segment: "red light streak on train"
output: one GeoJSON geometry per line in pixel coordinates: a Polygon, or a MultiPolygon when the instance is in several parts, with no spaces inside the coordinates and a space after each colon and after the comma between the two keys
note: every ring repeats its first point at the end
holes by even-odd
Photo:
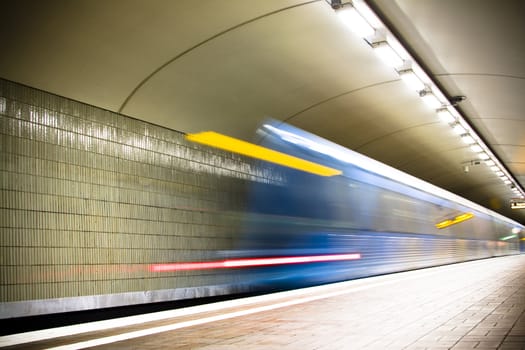
{"type": "Polygon", "coordinates": [[[335,254],[327,255],[305,256],[275,257],[254,258],[236,259],[219,261],[201,262],[164,263],[150,265],[149,270],[153,272],[167,272],[191,270],[214,269],[232,268],[253,267],[279,265],[321,262],[356,260],[361,258],[361,254],[357,253],[353,253],[349,254],[335,254]]]}

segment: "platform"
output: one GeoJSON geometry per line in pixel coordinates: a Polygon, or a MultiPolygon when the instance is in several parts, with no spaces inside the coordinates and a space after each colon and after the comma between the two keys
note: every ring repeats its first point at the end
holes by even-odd
{"type": "Polygon", "coordinates": [[[42,348],[73,349],[84,348],[111,349],[296,349],[458,349],[525,349],[525,254],[470,262],[369,278],[322,286],[170,311],[10,336],[0,338],[0,346],[37,349],[42,348]]]}

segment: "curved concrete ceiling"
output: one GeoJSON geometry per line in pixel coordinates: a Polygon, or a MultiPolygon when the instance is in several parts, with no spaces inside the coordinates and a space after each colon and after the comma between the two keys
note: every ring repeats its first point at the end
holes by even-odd
{"type": "MultiPolygon", "coordinates": [[[[249,1],[241,0],[154,0],[64,1],[0,0],[5,15],[0,23],[2,50],[0,57],[0,77],[184,132],[211,130],[252,141],[257,126],[266,116],[283,120],[393,166],[525,223],[525,210],[509,210],[510,190],[484,165],[472,166],[469,173],[464,173],[462,165],[477,157],[400,79],[396,72],[382,63],[367,43],[350,32],[325,0],[304,1],[280,0],[249,1]]],[[[419,61],[448,96],[464,95],[468,98],[457,107],[523,187],[525,183],[525,28],[522,18],[525,8],[525,1],[453,0],[368,0],[369,4],[419,61]]]]}

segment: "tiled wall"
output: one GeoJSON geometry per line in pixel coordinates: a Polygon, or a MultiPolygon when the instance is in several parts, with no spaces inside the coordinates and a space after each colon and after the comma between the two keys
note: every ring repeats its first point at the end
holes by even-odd
{"type": "MultiPolygon", "coordinates": [[[[53,300],[54,306],[59,299],[65,305],[69,297],[77,303],[80,296],[83,305],[102,305],[86,302],[90,296],[119,295],[191,288],[228,283],[232,276],[201,271],[177,273],[149,272],[149,264],[215,258],[216,251],[233,248],[244,206],[246,185],[251,181],[275,181],[262,169],[257,169],[244,158],[188,142],[181,133],[0,79],[0,312],[9,313],[31,301],[53,300]],[[6,307],[17,304],[18,308],[6,307]]],[[[119,301],[103,305],[126,304],[124,297],[119,301]]],[[[36,313],[60,310],[56,307],[36,313]]]]}

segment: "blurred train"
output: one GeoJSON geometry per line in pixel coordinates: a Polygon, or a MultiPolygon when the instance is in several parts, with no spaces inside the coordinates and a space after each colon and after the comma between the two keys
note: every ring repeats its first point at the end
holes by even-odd
{"type": "Polygon", "coordinates": [[[229,267],[237,267],[238,281],[255,289],[292,288],[471,260],[519,253],[519,240],[525,229],[523,225],[474,203],[407,174],[309,133],[276,121],[268,121],[258,131],[259,145],[308,163],[303,169],[272,164],[273,170],[279,173],[279,183],[250,182],[248,206],[240,240],[233,251],[221,252],[229,267]],[[320,166],[329,172],[319,174],[316,170],[310,171],[309,167],[320,166]]]}

